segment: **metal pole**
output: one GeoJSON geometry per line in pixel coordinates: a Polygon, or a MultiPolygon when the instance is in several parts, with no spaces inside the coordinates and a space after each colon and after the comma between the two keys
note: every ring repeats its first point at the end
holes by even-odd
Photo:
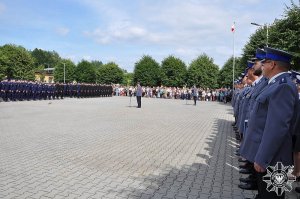
{"type": "MultiPolygon", "coordinates": [[[[233,77],[232,82],[232,89],[234,89],[234,83],[235,69],[235,29],[233,32],[233,74],[232,79],[233,77]]],[[[235,22],[234,23],[235,25],[235,22]]]]}
{"type": "Polygon", "coordinates": [[[267,40],[266,45],[268,48],[268,39],[269,35],[268,30],[269,27],[267,23],[266,25],[267,31],[267,40]]]}
{"type": "Polygon", "coordinates": [[[65,63],[63,63],[64,67],[64,85],[65,83],[65,63]]]}

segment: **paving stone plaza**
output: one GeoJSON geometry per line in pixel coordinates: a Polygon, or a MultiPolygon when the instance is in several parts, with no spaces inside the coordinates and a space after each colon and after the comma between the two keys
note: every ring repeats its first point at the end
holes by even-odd
{"type": "MultiPolygon", "coordinates": [[[[142,108],[137,110],[135,97],[131,102],[129,97],[114,97],[110,98],[70,99],[47,101],[32,101],[0,103],[0,199],[22,198],[39,199],[78,198],[82,199],[117,198],[140,199],[153,198],[157,199],[166,198],[217,198],[237,198],[253,197],[253,191],[244,191],[238,188],[239,180],[243,175],[239,174],[237,157],[234,155],[236,143],[235,138],[231,125],[233,121],[231,105],[217,102],[198,102],[197,106],[193,106],[191,101],[160,99],[142,99],[142,108]]],[[[291,192],[287,198],[296,198],[295,193],[291,192]]]]}

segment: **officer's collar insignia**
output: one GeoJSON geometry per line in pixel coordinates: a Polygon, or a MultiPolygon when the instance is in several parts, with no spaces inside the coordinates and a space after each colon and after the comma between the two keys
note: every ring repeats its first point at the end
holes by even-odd
{"type": "Polygon", "coordinates": [[[270,83],[272,84],[276,82],[276,79],[273,79],[270,83]]]}

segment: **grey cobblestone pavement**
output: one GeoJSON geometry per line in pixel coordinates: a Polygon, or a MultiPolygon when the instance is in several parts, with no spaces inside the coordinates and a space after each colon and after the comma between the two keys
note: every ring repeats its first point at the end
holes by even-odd
{"type": "MultiPolygon", "coordinates": [[[[136,102],[133,97],[131,107],[128,97],[112,97],[114,98],[69,99],[52,101],[16,102],[0,103],[0,199],[22,198],[35,199],[83,198],[96,199],[103,198],[107,199],[114,198],[144,199],[148,198],[163,199],[174,198],[178,199],[193,198],[209,199],[218,198],[237,198],[252,197],[254,192],[248,191],[243,191],[237,187],[241,176],[238,172],[238,162],[234,154],[236,145],[231,125],[233,120],[231,107],[217,102],[198,102],[197,106],[193,106],[191,101],[187,103],[181,100],[151,99],[142,99],[142,109],[135,108],[136,102]]],[[[287,198],[295,198],[294,192],[287,198]]]]}

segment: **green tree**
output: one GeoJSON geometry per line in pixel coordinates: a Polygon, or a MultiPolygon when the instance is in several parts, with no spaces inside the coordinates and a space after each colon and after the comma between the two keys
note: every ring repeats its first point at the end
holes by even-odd
{"type": "MultiPolygon", "coordinates": [[[[245,69],[247,65],[247,61],[254,57],[257,48],[264,48],[265,45],[266,47],[266,25],[265,27],[259,28],[255,33],[251,35],[249,40],[247,44],[244,46],[243,51],[241,58],[237,61],[236,62],[235,66],[237,67],[235,68],[239,68],[239,71],[245,69]]],[[[232,67],[231,68],[232,70],[232,67]]]]}
{"type": "Polygon", "coordinates": [[[63,83],[64,81],[64,68],[65,70],[65,81],[66,83],[73,82],[75,79],[75,70],[76,66],[75,65],[72,61],[67,59],[63,59],[62,62],[58,63],[55,67],[54,74],[54,79],[56,82],[60,82],[63,83]]]}
{"type": "Polygon", "coordinates": [[[0,81],[6,77],[7,77],[7,73],[9,62],[9,61],[8,57],[4,54],[3,55],[2,50],[0,47],[0,81]]]}
{"type": "Polygon", "coordinates": [[[122,84],[125,85],[133,85],[133,73],[124,73],[124,76],[122,84]]]}
{"type": "Polygon", "coordinates": [[[299,70],[300,68],[300,2],[299,0],[299,5],[296,5],[292,0],[291,2],[291,6],[286,7],[285,11],[284,12],[284,18],[279,20],[276,20],[270,31],[271,33],[269,37],[270,45],[272,47],[278,48],[284,50],[293,54],[293,58],[292,63],[294,69],[299,70]]]}
{"type": "Polygon", "coordinates": [[[75,69],[75,78],[77,82],[86,83],[95,83],[96,81],[96,68],[89,62],[85,60],[80,61],[75,69]]]}
{"type": "Polygon", "coordinates": [[[33,59],[30,54],[24,47],[11,44],[7,44],[1,47],[0,48],[0,54],[1,54],[0,58],[1,70],[0,68],[1,74],[1,76],[5,76],[8,78],[19,79],[34,80],[34,75],[35,69],[33,59]]]}
{"type": "Polygon", "coordinates": [[[219,70],[217,65],[213,63],[213,59],[209,57],[205,54],[203,54],[199,56],[199,57],[192,61],[188,69],[187,74],[187,85],[190,87],[194,85],[194,83],[197,87],[206,88],[217,88],[218,86],[217,79],[219,70]]]}
{"type": "Polygon", "coordinates": [[[291,2],[291,6],[287,6],[285,10],[283,19],[275,20],[274,23],[268,25],[268,27],[264,26],[258,29],[255,33],[251,35],[248,43],[244,46],[242,56],[239,65],[241,68],[246,66],[248,60],[253,57],[257,48],[262,48],[266,46],[267,36],[267,27],[269,35],[268,42],[268,46],[271,47],[280,49],[284,50],[293,54],[292,68],[298,70],[300,69],[300,5],[296,5],[292,0],[291,2]]]}
{"type": "Polygon", "coordinates": [[[93,60],[95,61],[91,61],[91,63],[96,69],[97,70],[104,65],[103,64],[101,61],[93,60]]]}
{"type": "MultiPolygon", "coordinates": [[[[219,72],[218,79],[218,83],[220,87],[232,87],[233,83],[233,57],[232,57],[228,59],[222,68],[219,72]]],[[[240,67],[240,59],[242,58],[235,58],[235,67],[234,76],[234,80],[238,78],[243,71],[246,66],[244,67],[240,67]]]]}
{"type": "Polygon", "coordinates": [[[158,62],[155,61],[151,56],[145,55],[136,63],[135,64],[133,79],[135,85],[138,81],[144,86],[156,86],[161,85],[161,70],[158,62]]]}
{"type": "Polygon", "coordinates": [[[45,67],[42,69],[49,68],[47,67],[52,68],[59,64],[61,61],[61,59],[58,53],[54,51],[47,51],[40,49],[35,48],[31,53],[31,54],[34,59],[34,63],[35,67],[41,66],[45,67]]]}
{"type": "Polygon", "coordinates": [[[162,63],[161,69],[162,75],[162,84],[166,86],[177,87],[179,86],[180,87],[184,86],[185,82],[185,79],[187,71],[185,63],[181,60],[171,55],[163,60],[162,63]]]}
{"type": "Polygon", "coordinates": [[[117,64],[113,62],[108,62],[110,63],[105,64],[98,69],[98,77],[97,79],[98,83],[105,84],[109,84],[113,83],[116,84],[120,84],[123,82],[123,78],[124,74],[123,75],[123,70],[119,68],[117,64]]]}

